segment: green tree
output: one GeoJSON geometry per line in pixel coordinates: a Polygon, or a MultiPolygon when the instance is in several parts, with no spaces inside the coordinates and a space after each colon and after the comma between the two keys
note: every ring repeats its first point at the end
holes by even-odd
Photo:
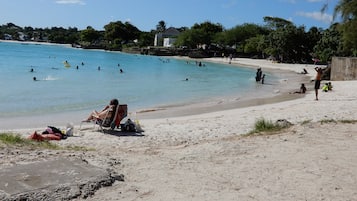
{"type": "Polygon", "coordinates": [[[62,27],[52,27],[50,30],[49,40],[52,42],[57,43],[64,43],[66,34],[66,30],[62,27]]]}
{"type": "MultiPolygon", "coordinates": [[[[239,25],[229,30],[224,31],[221,35],[218,36],[216,41],[227,46],[234,46],[237,48],[238,52],[243,52],[245,48],[245,44],[248,42],[252,42],[254,41],[249,41],[248,39],[256,37],[260,35],[267,35],[269,32],[269,30],[265,28],[258,25],[249,23],[246,23],[242,25],[239,25]]],[[[247,50],[252,48],[248,47],[247,50]]],[[[256,39],[251,39],[254,40],[256,39]]],[[[248,44],[251,45],[253,44],[248,44]]]]}
{"type": "Polygon", "coordinates": [[[285,28],[285,27],[293,25],[293,23],[287,20],[281,18],[275,17],[265,16],[263,19],[264,21],[270,29],[276,30],[277,29],[285,28]]]}
{"type": "Polygon", "coordinates": [[[342,15],[341,16],[342,22],[340,25],[340,29],[342,32],[343,48],[345,52],[352,54],[355,56],[357,55],[357,0],[340,0],[336,7],[335,6],[334,18],[338,14],[342,15]]]}
{"type": "Polygon", "coordinates": [[[186,46],[194,49],[201,45],[205,44],[206,45],[210,45],[213,41],[216,35],[223,31],[223,26],[219,24],[214,24],[210,22],[206,22],[199,24],[195,23],[191,28],[192,29],[188,29],[180,34],[177,39],[175,44],[177,45],[175,46],[186,46]]]}
{"type": "Polygon", "coordinates": [[[252,37],[250,38],[245,41],[244,52],[245,53],[251,55],[260,55],[261,58],[265,58],[264,50],[267,48],[267,44],[265,41],[266,38],[265,35],[258,35],[254,37],[252,37]]]}
{"type": "Polygon", "coordinates": [[[323,62],[327,62],[331,60],[332,56],[336,56],[341,55],[341,49],[343,48],[341,40],[341,35],[339,31],[338,30],[338,25],[337,23],[330,26],[329,29],[323,31],[321,39],[317,42],[313,49],[314,51],[314,56],[319,59],[323,62]]]}
{"type": "Polygon", "coordinates": [[[185,46],[191,49],[196,49],[199,44],[204,44],[206,35],[203,30],[197,29],[189,29],[180,34],[177,39],[175,43],[176,46],[185,46]]]}
{"type": "Polygon", "coordinates": [[[114,40],[119,40],[123,42],[127,42],[138,38],[140,33],[139,29],[129,23],[130,22],[123,23],[120,21],[116,21],[118,22],[111,22],[108,24],[104,26],[105,32],[105,39],[106,39],[110,42],[114,42],[114,40]]]}
{"type": "Polygon", "coordinates": [[[270,33],[267,37],[268,44],[268,48],[266,50],[267,53],[276,57],[285,62],[300,62],[309,58],[310,52],[311,54],[313,49],[309,50],[306,45],[306,37],[304,27],[296,27],[291,24],[283,27],[279,27],[275,30],[270,33]]]}
{"type": "Polygon", "coordinates": [[[143,47],[152,46],[154,42],[155,34],[154,32],[142,32],[139,37],[138,45],[141,47],[143,47]]]}
{"type": "Polygon", "coordinates": [[[54,43],[70,44],[74,43],[79,40],[79,34],[78,29],[74,27],[74,28],[69,27],[68,29],[62,28],[64,27],[52,27],[51,29],[47,31],[49,34],[49,40],[54,43]]]}
{"type": "Polygon", "coordinates": [[[306,35],[304,43],[304,47],[305,45],[307,49],[312,50],[317,43],[317,42],[321,40],[323,31],[320,27],[320,29],[316,27],[311,27],[307,33],[306,34],[306,35]]]}
{"type": "Polygon", "coordinates": [[[67,31],[66,36],[64,43],[71,44],[76,43],[79,39],[79,32],[77,28],[75,27],[73,28],[69,27],[67,31]]]}
{"type": "Polygon", "coordinates": [[[159,33],[163,33],[166,29],[166,25],[165,21],[161,20],[161,22],[160,20],[156,26],[156,32],[159,33]]]}
{"type": "Polygon", "coordinates": [[[205,22],[204,22],[200,24],[195,23],[192,27],[192,29],[197,29],[202,30],[206,32],[211,34],[215,34],[223,31],[223,27],[220,23],[214,24],[208,21],[207,21],[205,22]]]}
{"type": "Polygon", "coordinates": [[[124,29],[125,27],[125,32],[126,34],[124,38],[127,41],[131,41],[137,39],[140,35],[141,31],[135,26],[128,22],[125,22],[125,26],[124,29]]]}
{"type": "Polygon", "coordinates": [[[100,32],[96,31],[95,29],[90,26],[88,26],[88,27],[80,32],[80,37],[81,41],[85,42],[92,43],[98,40],[101,36],[100,32]]]}
{"type": "Polygon", "coordinates": [[[34,33],[34,29],[31,27],[24,27],[24,29],[23,29],[25,34],[27,35],[29,39],[33,38],[34,33]]]}

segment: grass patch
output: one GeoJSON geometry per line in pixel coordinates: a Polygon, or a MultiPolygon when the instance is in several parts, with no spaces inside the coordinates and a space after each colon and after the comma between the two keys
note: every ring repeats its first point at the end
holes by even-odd
{"type": "Polygon", "coordinates": [[[347,124],[353,124],[357,123],[357,120],[339,120],[339,122],[347,124]]]}
{"type": "Polygon", "coordinates": [[[260,120],[257,120],[255,124],[255,129],[253,130],[257,132],[270,131],[274,131],[278,129],[278,127],[274,126],[276,125],[271,122],[273,121],[262,119],[258,119],[260,120]]]}
{"type": "Polygon", "coordinates": [[[311,123],[312,120],[303,120],[305,121],[301,122],[301,125],[305,125],[311,123]]]}
{"type": "MultiPolygon", "coordinates": [[[[335,123],[335,124],[338,123],[353,124],[357,123],[357,120],[340,120],[328,119],[324,119],[319,121],[321,125],[322,124],[335,123]]],[[[302,122],[301,125],[307,124],[311,122],[311,120],[306,120],[302,122]]]]}
{"type": "Polygon", "coordinates": [[[348,124],[353,124],[357,123],[357,120],[340,120],[328,119],[324,119],[326,120],[321,120],[320,122],[321,124],[328,123],[339,123],[337,122],[348,124]]]}
{"type": "Polygon", "coordinates": [[[67,146],[62,149],[77,151],[95,151],[95,148],[88,148],[80,146],[67,146]]]}
{"type": "Polygon", "coordinates": [[[0,133],[0,141],[5,144],[8,145],[16,146],[21,147],[34,148],[53,149],[60,149],[60,147],[58,145],[51,143],[47,141],[36,141],[24,138],[21,136],[17,134],[9,133],[0,133]]]}
{"type": "Polygon", "coordinates": [[[1,133],[0,136],[0,141],[6,144],[22,144],[27,143],[27,141],[19,135],[15,135],[10,133],[1,133]]]}
{"type": "Polygon", "coordinates": [[[262,118],[262,119],[257,120],[255,123],[254,129],[247,134],[246,135],[248,136],[254,134],[261,133],[265,133],[269,134],[270,133],[274,133],[278,131],[280,131],[286,128],[285,126],[281,126],[280,124],[274,123],[272,121],[268,120],[266,120],[262,118]]]}
{"type": "Polygon", "coordinates": [[[84,151],[93,151],[96,149],[91,149],[79,146],[70,146],[62,147],[56,144],[49,141],[37,141],[29,139],[24,138],[18,134],[10,133],[0,133],[0,141],[2,144],[24,148],[37,149],[44,149],[59,150],[63,150],[84,151]]]}
{"type": "Polygon", "coordinates": [[[323,119],[325,120],[321,120],[320,123],[322,124],[333,123],[337,123],[337,121],[333,119],[323,119]]]}

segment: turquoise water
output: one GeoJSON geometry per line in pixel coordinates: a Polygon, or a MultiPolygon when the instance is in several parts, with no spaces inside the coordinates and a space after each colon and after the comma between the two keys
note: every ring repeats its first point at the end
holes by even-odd
{"type": "Polygon", "coordinates": [[[21,116],[72,111],[91,110],[95,108],[100,108],[113,98],[118,98],[120,102],[128,104],[131,110],[145,109],[161,105],[176,104],[183,104],[193,102],[197,102],[234,94],[243,94],[253,90],[257,85],[254,80],[255,69],[240,68],[212,63],[205,63],[205,67],[198,67],[192,60],[189,64],[184,60],[169,59],[162,57],[128,54],[117,52],[109,52],[98,50],[85,50],[56,45],[43,45],[16,43],[0,42],[0,78],[1,82],[0,107],[0,117],[13,116],[21,116]],[[71,67],[66,68],[64,64],[67,60],[71,67]],[[32,81],[34,76],[39,81],[32,81]],[[35,72],[30,72],[31,68],[35,72]],[[120,73],[121,68],[124,72],[120,73]]]}

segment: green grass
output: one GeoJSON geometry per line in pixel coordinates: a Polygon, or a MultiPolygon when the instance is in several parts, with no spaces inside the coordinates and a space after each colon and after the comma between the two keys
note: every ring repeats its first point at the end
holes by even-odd
{"type": "Polygon", "coordinates": [[[266,120],[262,118],[260,119],[258,119],[255,123],[254,129],[247,134],[248,135],[250,135],[260,133],[267,133],[267,134],[271,133],[275,133],[275,132],[283,130],[286,127],[279,126],[281,125],[276,124],[269,120],[266,120]]]}
{"type": "Polygon", "coordinates": [[[330,123],[337,123],[337,121],[333,119],[324,119],[320,121],[321,124],[330,123]]]}
{"type": "Polygon", "coordinates": [[[64,148],[64,149],[76,151],[95,151],[95,149],[93,148],[88,148],[80,146],[67,146],[65,147],[64,148]]]}
{"type": "Polygon", "coordinates": [[[33,149],[40,148],[44,149],[61,150],[85,151],[92,151],[95,149],[84,148],[86,147],[74,146],[70,146],[62,147],[49,141],[37,141],[29,139],[24,138],[18,134],[10,133],[0,133],[0,143],[11,146],[14,146],[24,148],[29,148],[33,149]]]}
{"type": "Polygon", "coordinates": [[[60,147],[58,145],[51,143],[47,141],[36,141],[24,138],[17,134],[9,133],[0,133],[0,141],[5,144],[7,145],[11,145],[21,147],[34,148],[39,147],[37,148],[52,149],[60,149],[60,147]]]}
{"type": "Polygon", "coordinates": [[[304,120],[302,123],[301,121],[301,125],[305,125],[311,122],[311,120],[304,120]]]}
{"type": "Polygon", "coordinates": [[[339,120],[329,119],[325,119],[320,121],[321,124],[328,123],[339,123],[337,122],[348,124],[353,124],[357,123],[357,120],[339,120]]]}
{"type": "Polygon", "coordinates": [[[339,120],[339,122],[349,124],[353,124],[357,123],[357,120],[339,120]]]}
{"type": "MultiPolygon", "coordinates": [[[[246,134],[243,134],[243,136],[258,135],[263,135],[263,134],[267,135],[276,133],[288,127],[283,127],[278,124],[274,123],[273,122],[269,120],[264,120],[266,119],[262,118],[260,119],[259,119],[255,122],[254,129],[246,134]]],[[[332,119],[325,119],[320,121],[321,124],[336,123],[354,124],[357,123],[357,120],[337,120],[339,121],[332,119]]],[[[306,120],[302,122],[301,125],[307,124],[312,122],[312,120],[306,120]]]]}
{"type": "Polygon", "coordinates": [[[15,135],[10,133],[0,133],[0,141],[1,141],[6,144],[22,144],[27,143],[27,140],[26,140],[19,135],[15,135]]]}

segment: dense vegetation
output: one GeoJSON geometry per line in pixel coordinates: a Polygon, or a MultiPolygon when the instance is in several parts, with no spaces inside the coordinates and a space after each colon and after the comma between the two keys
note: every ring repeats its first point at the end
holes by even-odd
{"type": "MultiPolygon", "coordinates": [[[[326,30],[316,27],[312,27],[307,31],[304,26],[297,26],[287,20],[274,17],[264,17],[265,25],[259,25],[248,23],[240,25],[230,29],[226,29],[220,24],[215,24],[210,22],[196,23],[191,28],[185,27],[177,28],[181,33],[176,39],[175,44],[176,48],[184,48],[188,51],[199,50],[206,56],[218,56],[232,54],[235,56],[239,56],[263,58],[271,57],[283,62],[310,63],[316,58],[323,62],[329,61],[332,56],[357,56],[357,0],[340,0],[335,9],[335,16],[341,15],[341,22],[333,24],[326,30]]],[[[80,30],[70,27],[67,29],[60,27],[45,28],[19,27],[12,23],[0,26],[0,38],[4,40],[6,35],[11,37],[16,40],[24,40],[43,41],[55,43],[61,43],[74,44],[86,48],[97,48],[111,50],[121,50],[127,48],[139,48],[153,46],[155,34],[162,33],[166,30],[166,23],[162,20],[155,26],[157,27],[149,32],[141,31],[136,27],[128,22],[115,21],[104,26],[104,30],[99,31],[89,26],[85,30],[80,30]]]]}

